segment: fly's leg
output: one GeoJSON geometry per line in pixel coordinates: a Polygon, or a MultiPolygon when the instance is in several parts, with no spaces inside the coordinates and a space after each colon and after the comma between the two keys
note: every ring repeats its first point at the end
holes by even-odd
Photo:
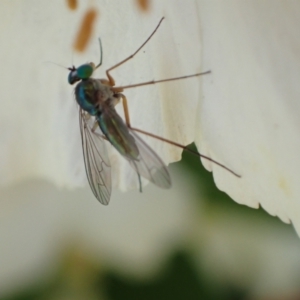
{"type": "Polygon", "coordinates": [[[141,176],[138,171],[138,167],[137,169],[136,165],[134,161],[132,161],[135,166],[137,175],[138,175],[139,189],[140,193],[142,193],[142,183],[141,176]]]}
{"type": "Polygon", "coordinates": [[[115,84],[115,81],[112,76],[108,73],[109,70],[106,71],[106,72],[108,79],[109,84],[112,88],[115,84]]]}
{"type": "Polygon", "coordinates": [[[115,83],[115,82],[114,78],[110,75],[108,75],[108,79],[110,80],[103,79],[99,79],[100,82],[105,85],[110,86],[112,91],[116,94],[121,93],[119,92],[123,92],[123,88],[121,87],[114,87],[115,83]]]}
{"type": "Polygon", "coordinates": [[[126,96],[120,93],[120,94],[117,95],[121,98],[122,98],[122,102],[124,113],[125,118],[125,122],[127,126],[127,127],[131,128],[129,113],[128,105],[126,96]]]}
{"type": "MultiPolygon", "coordinates": [[[[126,124],[130,129],[143,134],[151,137],[165,142],[183,149],[188,151],[196,155],[214,163],[224,169],[231,173],[235,176],[239,178],[242,176],[238,174],[224,165],[207,156],[203,155],[202,154],[192,150],[183,145],[167,139],[161,137],[145,131],[140,129],[131,127],[129,113],[128,105],[126,96],[120,93],[117,97],[122,98],[122,101],[125,119],[126,124]]],[[[139,178],[140,190],[141,188],[140,180],[140,176],[138,173],[139,178]]]]}
{"type": "Polygon", "coordinates": [[[169,144],[173,145],[189,152],[197,156],[205,159],[213,163],[226,170],[235,176],[239,178],[243,177],[224,165],[213,159],[209,157],[198,152],[188,148],[188,147],[170,140],[161,137],[145,131],[137,128],[129,127],[132,128],[130,129],[135,131],[151,137],[165,142],[169,144]]]}
{"type": "Polygon", "coordinates": [[[134,57],[147,43],[152,37],[155,33],[159,27],[164,18],[163,16],[159,22],[155,29],[154,30],[144,43],[131,55],[125,59],[113,66],[107,70],[106,69],[106,74],[111,86],[114,86],[115,84],[115,82],[111,75],[110,76],[109,72],[123,64],[134,57]]]}
{"type": "MultiPolygon", "coordinates": [[[[102,84],[111,86],[111,82],[109,80],[103,79],[99,79],[99,80],[102,84]]],[[[114,81],[112,78],[113,82],[114,82],[114,81]]]]}
{"type": "MultiPolygon", "coordinates": [[[[235,176],[241,179],[241,175],[238,174],[224,165],[207,156],[201,154],[188,148],[185,146],[170,140],[161,137],[145,131],[140,129],[131,127],[129,113],[127,100],[126,96],[122,94],[118,94],[118,97],[122,98],[122,101],[125,119],[126,124],[130,129],[148,136],[152,137],[178,147],[188,151],[196,155],[214,163],[222,168],[226,170],[235,176]]],[[[140,174],[138,174],[139,180],[140,190],[141,192],[141,181],[140,174]]]]}
{"type": "Polygon", "coordinates": [[[159,80],[153,80],[145,82],[134,84],[131,85],[114,87],[115,90],[122,90],[132,88],[149,85],[165,82],[179,80],[185,79],[193,77],[196,77],[204,75],[211,73],[211,71],[207,71],[205,72],[204,72],[188,75],[177,77],[170,78],[159,80]]]}
{"type": "MultiPolygon", "coordinates": [[[[125,119],[126,124],[130,129],[143,134],[162,141],[180,148],[189,152],[199,157],[201,157],[217,165],[226,170],[235,176],[241,179],[241,175],[238,174],[224,165],[207,156],[203,155],[200,153],[196,151],[194,151],[183,145],[167,139],[156,135],[145,131],[140,129],[131,127],[129,113],[127,101],[127,98],[122,94],[118,94],[118,97],[122,98],[122,101],[125,119]]],[[[139,179],[139,183],[140,181],[140,175],[138,173],[139,179]]],[[[140,190],[141,188],[141,182],[140,184],[140,190]]]]}

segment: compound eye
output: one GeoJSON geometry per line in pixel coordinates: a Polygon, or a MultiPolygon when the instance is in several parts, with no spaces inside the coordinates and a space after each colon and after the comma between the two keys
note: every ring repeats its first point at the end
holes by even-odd
{"type": "Polygon", "coordinates": [[[70,85],[71,83],[71,85],[80,80],[79,76],[78,78],[77,70],[75,69],[73,70],[71,70],[68,76],[68,81],[70,85]]]}

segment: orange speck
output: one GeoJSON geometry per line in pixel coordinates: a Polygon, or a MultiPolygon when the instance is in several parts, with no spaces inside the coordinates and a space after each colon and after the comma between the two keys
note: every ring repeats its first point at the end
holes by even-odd
{"type": "Polygon", "coordinates": [[[145,12],[149,10],[150,2],[150,0],[136,0],[137,4],[140,9],[141,10],[145,12]]]}
{"type": "Polygon", "coordinates": [[[76,38],[74,44],[74,49],[80,52],[84,51],[89,41],[92,34],[94,24],[96,20],[98,14],[96,10],[95,9],[91,9],[86,12],[86,13],[82,21],[76,38]]]}
{"type": "Polygon", "coordinates": [[[72,10],[76,10],[78,6],[78,1],[76,0],[66,0],[67,2],[68,7],[72,10]]]}

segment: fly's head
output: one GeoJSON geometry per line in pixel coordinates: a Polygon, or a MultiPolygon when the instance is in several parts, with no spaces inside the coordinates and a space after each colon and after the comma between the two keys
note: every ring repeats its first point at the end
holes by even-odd
{"type": "Polygon", "coordinates": [[[92,63],[87,63],[82,65],[77,68],[74,66],[68,69],[70,72],[68,76],[68,80],[69,84],[73,85],[75,83],[81,80],[83,80],[87,79],[91,77],[93,73],[96,68],[95,64],[91,62],[92,63]]]}
{"type": "Polygon", "coordinates": [[[90,78],[95,70],[102,65],[102,47],[101,40],[99,37],[100,53],[100,61],[98,65],[97,66],[93,63],[87,63],[82,65],[77,68],[74,66],[68,69],[70,72],[68,76],[68,80],[69,84],[73,85],[75,83],[81,80],[85,80],[90,78]]]}

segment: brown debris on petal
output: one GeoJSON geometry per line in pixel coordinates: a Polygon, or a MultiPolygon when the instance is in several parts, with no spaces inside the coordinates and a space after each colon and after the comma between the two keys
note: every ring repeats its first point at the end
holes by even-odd
{"type": "Polygon", "coordinates": [[[136,0],[138,6],[140,10],[142,10],[144,12],[148,11],[150,6],[150,0],[136,0]]]}
{"type": "Polygon", "coordinates": [[[84,16],[79,29],[73,46],[76,51],[83,52],[85,49],[89,41],[93,31],[94,24],[98,15],[98,13],[95,9],[91,9],[86,12],[85,16],[84,16]]]}
{"type": "Polygon", "coordinates": [[[67,6],[68,6],[70,10],[76,10],[78,6],[78,1],[76,0],[66,0],[67,4],[67,6]]]}

